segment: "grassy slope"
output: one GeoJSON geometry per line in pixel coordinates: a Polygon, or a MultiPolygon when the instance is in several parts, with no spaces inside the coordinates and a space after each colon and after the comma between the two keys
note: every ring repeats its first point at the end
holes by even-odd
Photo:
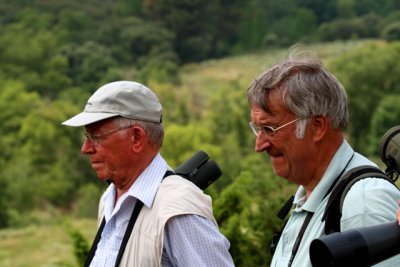
{"type": "MultiPolygon", "coordinates": [[[[59,219],[55,222],[47,218],[48,223],[44,223],[39,226],[32,225],[21,229],[12,229],[0,230],[0,267],[51,266],[78,266],[73,255],[71,240],[66,232],[64,223],[59,219]]],[[[182,77],[183,87],[204,92],[204,98],[220,86],[227,86],[231,82],[239,82],[245,92],[247,86],[255,77],[269,66],[286,55],[286,50],[271,50],[217,60],[211,60],[197,64],[185,66],[182,71],[182,77]]],[[[309,46],[311,50],[316,52],[321,57],[325,63],[330,59],[350,49],[354,49],[360,42],[334,42],[336,43],[320,44],[309,46]]],[[[81,232],[91,242],[95,233],[96,220],[74,220],[72,225],[81,232]]]]}
{"type": "MultiPolygon", "coordinates": [[[[183,86],[192,89],[203,89],[207,88],[214,89],[220,86],[226,86],[227,83],[234,81],[239,81],[242,85],[246,86],[250,84],[252,80],[274,63],[279,61],[285,57],[287,53],[288,49],[276,49],[274,50],[269,50],[216,60],[211,60],[196,64],[187,65],[182,70],[182,78],[183,86]]],[[[353,49],[366,41],[351,41],[347,42],[338,42],[314,44],[305,46],[305,48],[317,54],[322,59],[325,64],[331,59],[349,50],[353,49]]],[[[245,92],[246,87],[242,88],[245,92]]]]}
{"type": "MultiPolygon", "coordinates": [[[[0,267],[29,267],[33,266],[48,267],[56,266],[71,267],[79,266],[73,254],[72,242],[67,233],[65,223],[59,222],[40,225],[33,225],[20,229],[12,229],[0,230],[0,267]]],[[[95,233],[96,220],[77,220],[71,223],[74,228],[79,230],[88,240],[92,239],[95,233]]]]}

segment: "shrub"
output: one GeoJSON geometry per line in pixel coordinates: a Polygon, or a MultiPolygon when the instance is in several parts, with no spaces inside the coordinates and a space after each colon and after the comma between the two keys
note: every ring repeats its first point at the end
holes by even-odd
{"type": "Polygon", "coordinates": [[[382,32],[382,36],[385,40],[390,41],[400,40],[400,22],[396,22],[388,25],[384,28],[382,32]]]}

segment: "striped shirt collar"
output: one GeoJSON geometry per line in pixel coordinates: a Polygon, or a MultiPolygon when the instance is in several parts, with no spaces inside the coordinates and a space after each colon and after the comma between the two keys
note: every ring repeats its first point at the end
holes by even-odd
{"type": "Polygon", "coordinates": [[[116,189],[114,184],[111,184],[107,189],[104,195],[105,207],[105,217],[107,221],[119,211],[121,207],[127,200],[132,199],[130,201],[138,199],[144,203],[144,205],[150,208],[152,205],[159,186],[168,168],[168,166],[166,162],[159,153],[158,153],[150,164],[139,176],[126,193],[121,196],[115,206],[114,208],[116,193],[116,189]]]}

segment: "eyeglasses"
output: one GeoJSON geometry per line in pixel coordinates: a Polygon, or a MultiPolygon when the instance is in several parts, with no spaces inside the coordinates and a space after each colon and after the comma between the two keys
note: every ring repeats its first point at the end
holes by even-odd
{"type": "Polygon", "coordinates": [[[298,118],[296,119],[291,121],[283,125],[276,128],[274,128],[271,126],[264,125],[260,126],[255,125],[253,122],[249,122],[249,125],[254,134],[257,136],[262,129],[266,135],[270,137],[274,136],[278,130],[279,130],[301,119],[302,118],[298,118]]]}
{"type": "Polygon", "coordinates": [[[83,141],[89,140],[94,146],[98,146],[100,144],[100,140],[119,131],[130,128],[131,127],[135,125],[130,125],[130,126],[119,128],[103,133],[99,134],[90,134],[86,132],[83,133],[83,141]]]}

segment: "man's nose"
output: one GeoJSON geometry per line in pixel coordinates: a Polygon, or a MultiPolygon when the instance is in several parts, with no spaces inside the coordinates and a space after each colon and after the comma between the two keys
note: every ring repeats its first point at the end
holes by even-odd
{"type": "Polygon", "coordinates": [[[81,152],[83,154],[90,154],[94,152],[95,150],[94,145],[87,139],[86,138],[83,144],[82,143],[81,152]]]}
{"type": "Polygon", "coordinates": [[[256,137],[255,146],[255,151],[258,152],[262,152],[264,151],[271,146],[271,142],[269,137],[264,133],[261,130],[256,137]]]}

